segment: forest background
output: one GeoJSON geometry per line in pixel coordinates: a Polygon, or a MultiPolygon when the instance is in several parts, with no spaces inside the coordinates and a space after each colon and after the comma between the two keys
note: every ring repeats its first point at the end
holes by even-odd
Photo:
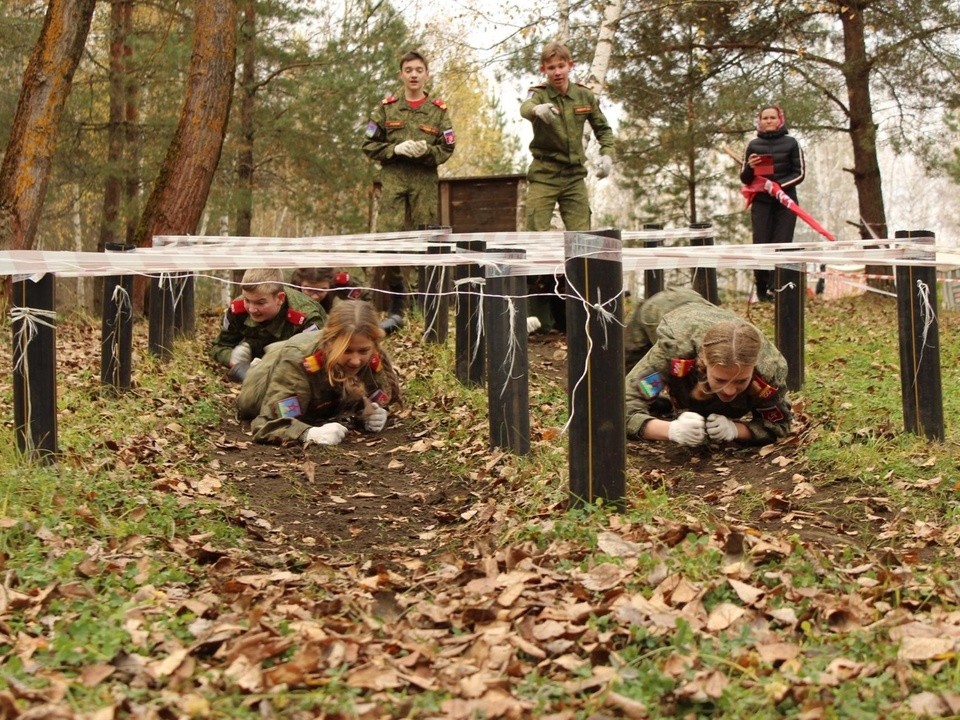
{"type": "MultiPolygon", "coordinates": [[[[766,102],[780,101],[808,156],[808,178],[800,193],[803,206],[842,238],[885,237],[900,229],[927,229],[954,244],[960,211],[949,199],[960,180],[957,146],[960,7],[948,0],[829,2],[651,2],[644,0],[491,4],[469,0],[435,6],[420,3],[217,0],[206,2],[115,0],[5,1],[0,26],[0,137],[8,137],[0,170],[0,248],[97,250],[114,241],[148,246],[154,234],[297,236],[364,232],[370,228],[371,187],[375,169],[360,153],[361,134],[369,112],[384,95],[397,91],[397,57],[407,48],[422,48],[431,60],[434,96],[446,99],[457,131],[458,151],[440,174],[451,177],[524,172],[528,131],[516,109],[537,76],[538,54],[544,42],[559,37],[570,44],[578,61],[575,76],[598,91],[618,130],[617,170],[612,179],[592,183],[595,225],[633,229],[652,221],[674,228],[705,220],[715,225],[719,242],[749,242],[749,228],[734,164],[723,149],[739,151],[754,132],[755,111],[766,102]]],[[[94,311],[95,295],[79,280],[71,304],[94,311]]],[[[820,239],[803,226],[798,239],[820,239]]]]}

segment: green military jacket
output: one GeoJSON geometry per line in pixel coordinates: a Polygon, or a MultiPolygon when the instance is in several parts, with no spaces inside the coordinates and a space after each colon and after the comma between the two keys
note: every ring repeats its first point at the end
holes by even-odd
{"type": "Polygon", "coordinates": [[[439,99],[431,100],[428,96],[418,108],[412,108],[403,97],[391,95],[383,99],[371,115],[366,127],[362,149],[368,157],[378,162],[385,168],[395,165],[411,168],[431,169],[434,173],[437,167],[451,158],[455,148],[456,138],[445,102],[439,99]],[[429,151],[423,156],[416,158],[394,155],[394,146],[407,140],[425,140],[429,151]]]}
{"type": "MultiPolygon", "coordinates": [[[[267,353],[263,360],[251,367],[244,380],[237,401],[239,419],[250,420],[255,442],[274,443],[299,440],[310,427],[345,416],[362,427],[361,414],[364,408],[363,398],[349,395],[341,383],[331,383],[323,355],[323,331],[296,336],[267,353]]],[[[384,407],[400,401],[399,379],[387,355],[380,351],[357,376],[363,387],[364,396],[384,407]]]]}
{"type": "Polygon", "coordinates": [[[533,123],[534,136],[529,146],[531,153],[535,159],[551,161],[571,165],[584,165],[586,160],[583,144],[584,124],[589,123],[600,146],[600,155],[613,155],[614,133],[600,108],[596,97],[590,89],[578,83],[570,83],[565,96],[549,84],[532,86],[520,109],[521,116],[533,123]],[[553,104],[561,113],[550,123],[544,123],[534,115],[533,108],[542,103],[553,104]]]}
{"type": "Polygon", "coordinates": [[[326,314],[322,307],[311,298],[299,291],[292,289],[286,289],[284,303],[278,313],[272,320],[260,324],[251,318],[245,309],[242,297],[233,301],[224,312],[221,331],[210,349],[210,356],[219,363],[229,367],[231,353],[236,346],[245,341],[250,345],[252,358],[262,357],[266,346],[289,338],[302,332],[308,332],[320,329],[326,321],[326,314]]]}
{"type": "Polygon", "coordinates": [[[752,381],[746,390],[730,402],[724,402],[715,396],[700,400],[693,391],[707,377],[700,361],[701,340],[707,329],[720,322],[743,319],[729,311],[715,306],[688,289],[672,296],[669,291],[655,295],[633,317],[628,335],[644,332],[631,327],[639,322],[656,328],[651,348],[626,376],[626,425],[628,438],[640,438],[645,423],[657,416],[650,407],[658,398],[667,397],[675,412],[692,411],[706,416],[713,413],[740,420],[749,414],[751,419],[744,421],[756,443],[764,443],[789,434],[792,422],[792,408],[786,388],[787,363],[775,346],[761,334],[761,347],[752,381]]]}

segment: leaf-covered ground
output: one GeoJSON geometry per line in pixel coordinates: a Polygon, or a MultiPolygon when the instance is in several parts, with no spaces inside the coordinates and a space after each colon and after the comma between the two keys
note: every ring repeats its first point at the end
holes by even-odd
{"type": "MultiPolygon", "coordinates": [[[[566,351],[561,335],[535,339],[530,345],[534,449],[529,459],[489,449],[481,396],[426,380],[447,373],[411,329],[390,340],[407,388],[406,404],[380,437],[352,434],[337,449],[257,446],[229,412],[233,388],[203,361],[163,392],[105,401],[97,391],[99,328],[67,324],[57,344],[64,381],[89,398],[94,422],[81,402],[62,410],[64,445],[52,520],[40,501],[14,516],[9,494],[1,503],[0,718],[391,718],[900,717],[960,715],[960,590],[956,507],[925,519],[904,512],[890,493],[859,478],[827,474],[807,456],[811,441],[829,428],[827,413],[812,419],[798,393],[796,436],[767,448],[682,450],[666,446],[630,445],[627,513],[566,509],[562,426],[566,351]],[[112,426],[110,414],[133,401],[148,430],[125,432],[112,426]],[[241,531],[238,539],[190,529],[190,516],[216,518],[241,531]],[[106,501],[108,479],[128,482],[127,491],[106,501]],[[215,411],[196,432],[194,413],[207,402],[215,411]],[[102,437],[74,438],[83,428],[102,437]],[[162,529],[142,530],[153,517],[162,529]]],[[[937,469],[934,447],[912,461],[922,479],[905,480],[907,492],[956,491],[959,478],[937,469]]],[[[201,357],[203,340],[182,351],[201,357]]],[[[138,329],[138,361],[143,362],[143,328],[138,329]]]]}

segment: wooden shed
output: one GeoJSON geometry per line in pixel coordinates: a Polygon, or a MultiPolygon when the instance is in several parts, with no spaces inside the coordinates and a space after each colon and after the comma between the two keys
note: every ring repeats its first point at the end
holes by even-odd
{"type": "Polygon", "coordinates": [[[524,229],[524,201],[526,189],[526,174],[512,174],[508,175],[453,178],[441,178],[439,182],[440,225],[450,227],[453,233],[488,232],[514,232],[524,229]]]}

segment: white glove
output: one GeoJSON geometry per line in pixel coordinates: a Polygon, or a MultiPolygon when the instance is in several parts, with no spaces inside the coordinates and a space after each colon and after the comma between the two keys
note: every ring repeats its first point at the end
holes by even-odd
{"type": "Polygon", "coordinates": [[[387,410],[376,403],[372,403],[372,412],[365,418],[364,425],[365,429],[370,432],[380,432],[385,426],[388,416],[387,410]]]}
{"type": "Polygon", "coordinates": [[[238,364],[246,364],[251,361],[252,353],[250,345],[245,341],[243,341],[234,347],[230,355],[229,364],[232,367],[238,364]]]}
{"type": "Polygon", "coordinates": [[[541,328],[541,321],[535,316],[528,316],[526,320],[528,334],[535,332],[541,328]]]}
{"type": "Polygon", "coordinates": [[[558,114],[556,109],[551,103],[542,103],[533,107],[533,112],[536,118],[537,118],[543,122],[549,124],[553,122],[558,114]]]}
{"type": "Polygon", "coordinates": [[[612,172],[613,166],[613,158],[605,155],[600,157],[599,166],[596,172],[596,178],[601,179],[606,178],[612,172]]]}
{"type": "Polygon", "coordinates": [[[689,411],[683,413],[676,419],[671,422],[668,431],[668,436],[669,440],[678,444],[688,446],[692,446],[700,444],[704,441],[705,435],[705,421],[702,415],[689,411]]]}
{"type": "Polygon", "coordinates": [[[426,142],[422,140],[406,140],[394,146],[394,154],[412,158],[416,158],[426,154],[428,148],[426,142]]]}
{"type": "Polygon", "coordinates": [[[304,445],[307,446],[312,443],[320,445],[336,445],[340,443],[347,434],[347,429],[344,425],[334,422],[330,422],[318,427],[312,427],[307,430],[303,436],[304,445]]]}
{"type": "Polygon", "coordinates": [[[709,414],[706,420],[706,430],[711,440],[721,442],[735,441],[738,437],[738,429],[734,421],[724,416],[717,414],[709,414]]]}

